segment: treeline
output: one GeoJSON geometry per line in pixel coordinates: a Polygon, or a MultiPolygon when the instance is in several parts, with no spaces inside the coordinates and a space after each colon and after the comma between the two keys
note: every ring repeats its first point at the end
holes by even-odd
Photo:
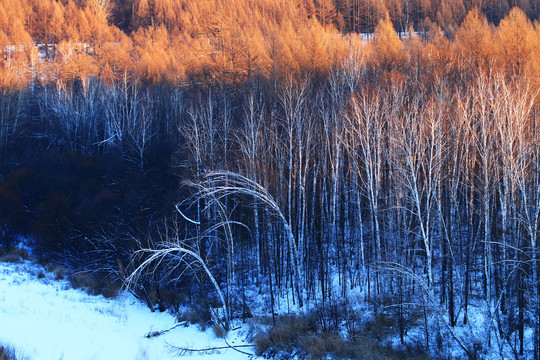
{"type": "MultiPolygon", "coordinates": [[[[466,2],[460,0],[438,1],[312,1],[248,1],[237,7],[227,2],[211,0],[198,1],[162,0],[113,1],[103,0],[72,1],[2,0],[0,6],[1,87],[21,84],[84,81],[90,76],[96,76],[105,81],[120,81],[126,73],[142,79],[147,83],[166,82],[174,84],[204,81],[237,83],[255,76],[281,78],[314,72],[327,74],[331,68],[346,59],[352,47],[367,54],[372,53],[373,41],[368,43],[358,33],[372,34],[380,20],[388,16],[394,28],[407,39],[421,36],[422,49],[429,43],[437,42],[438,63],[448,62],[452,67],[462,63],[461,53],[473,53],[474,57],[490,59],[496,54],[496,63],[505,65],[516,52],[525,59],[511,60],[525,63],[530,58],[539,59],[530,49],[538,49],[538,24],[530,22],[538,20],[538,1],[523,0],[515,4],[504,1],[466,2]],[[480,20],[480,26],[472,30],[466,16],[472,10],[480,20]],[[509,13],[512,6],[520,6],[519,18],[509,13]],[[505,33],[510,31],[523,38],[507,39],[505,33]],[[444,38],[457,40],[448,44],[444,38]]],[[[405,51],[398,43],[393,55],[399,58],[411,57],[410,51],[422,51],[426,62],[432,60],[426,50],[416,48],[405,51]]]]}

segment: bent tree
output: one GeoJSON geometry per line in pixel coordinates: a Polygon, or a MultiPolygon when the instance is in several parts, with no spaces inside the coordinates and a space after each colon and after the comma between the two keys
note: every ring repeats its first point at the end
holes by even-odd
{"type": "Polygon", "coordinates": [[[141,256],[147,256],[127,278],[125,282],[127,288],[131,288],[137,284],[143,275],[149,273],[154,276],[160,264],[165,263],[169,274],[173,273],[176,269],[183,265],[190,268],[197,264],[202,267],[213,285],[223,306],[225,319],[224,327],[228,329],[230,316],[224,294],[214,276],[205,262],[196,249],[191,248],[186,244],[190,240],[196,239],[181,239],[177,237],[161,241],[156,249],[147,248],[136,251],[133,256],[137,258],[141,256]]]}
{"type": "Polygon", "coordinates": [[[252,199],[256,199],[270,214],[276,216],[280,221],[284,227],[292,265],[291,268],[294,281],[292,286],[297,296],[299,307],[303,307],[303,292],[300,288],[300,280],[303,276],[299,264],[297,243],[289,223],[277,203],[267,189],[256,182],[242,175],[227,171],[217,171],[207,173],[203,178],[199,185],[199,194],[196,195],[201,198],[219,200],[232,196],[246,196],[252,199]]]}

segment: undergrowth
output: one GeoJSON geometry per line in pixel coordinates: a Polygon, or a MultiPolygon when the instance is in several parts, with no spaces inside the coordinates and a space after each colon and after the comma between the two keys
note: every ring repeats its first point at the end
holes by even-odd
{"type": "Polygon", "coordinates": [[[27,250],[16,247],[12,247],[7,250],[3,247],[0,247],[0,262],[14,263],[18,263],[24,260],[30,259],[27,250]]]}
{"type": "Polygon", "coordinates": [[[276,320],[275,326],[265,329],[259,329],[254,338],[255,348],[257,355],[269,358],[285,358],[293,353],[300,358],[311,359],[324,359],[328,358],[337,359],[389,360],[420,360],[429,359],[428,354],[421,348],[409,348],[405,350],[396,350],[388,346],[383,346],[374,336],[373,331],[368,331],[363,335],[359,334],[355,338],[349,339],[343,338],[338,331],[322,330],[316,316],[310,314],[305,316],[289,315],[279,316],[276,320]]]}

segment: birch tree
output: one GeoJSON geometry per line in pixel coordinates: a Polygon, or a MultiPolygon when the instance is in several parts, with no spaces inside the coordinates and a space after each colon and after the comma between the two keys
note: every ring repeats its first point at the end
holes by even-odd
{"type": "Polygon", "coordinates": [[[287,239],[291,259],[294,282],[292,285],[297,294],[299,307],[302,307],[304,302],[303,293],[299,288],[300,281],[299,274],[300,273],[297,246],[293,231],[286,217],[276,201],[268,191],[259,184],[239,174],[225,171],[218,171],[216,172],[209,172],[204,176],[203,180],[199,185],[200,189],[199,196],[206,198],[212,198],[218,200],[232,196],[245,196],[256,199],[260,204],[268,210],[271,215],[277,217],[283,226],[287,239]]]}
{"type": "Polygon", "coordinates": [[[539,273],[538,236],[540,228],[540,149],[538,145],[540,140],[539,131],[540,122],[537,115],[533,110],[537,95],[526,85],[519,84],[511,85],[503,83],[501,89],[506,116],[511,122],[515,136],[516,147],[511,160],[511,179],[515,187],[516,195],[519,200],[518,211],[518,221],[524,228],[530,243],[529,256],[531,263],[532,276],[531,283],[532,297],[534,304],[534,336],[536,340],[533,345],[535,359],[540,358],[540,314],[539,273]]]}
{"type": "MultiPolygon", "coordinates": [[[[261,96],[253,91],[246,95],[243,112],[244,116],[242,126],[236,133],[236,140],[238,144],[243,158],[242,165],[247,177],[258,184],[260,180],[261,164],[261,157],[265,156],[265,152],[263,138],[263,131],[265,120],[264,113],[265,109],[261,96]]],[[[256,201],[253,205],[253,220],[254,231],[253,235],[255,240],[256,251],[257,278],[261,273],[262,269],[261,256],[261,237],[259,225],[259,207],[256,201]]]]}

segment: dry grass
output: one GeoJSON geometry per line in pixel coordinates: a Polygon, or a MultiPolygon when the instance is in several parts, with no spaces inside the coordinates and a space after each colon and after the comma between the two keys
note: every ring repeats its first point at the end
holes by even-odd
{"type": "Polygon", "coordinates": [[[53,273],[54,275],[55,280],[60,280],[64,279],[65,272],[65,268],[62,266],[55,264],[51,263],[47,263],[45,266],[46,270],[50,273],[53,273]]]}
{"type": "Polygon", "coordinates": [[[342,346],[338,347],[334,354],[336,358],[347,359],[380,360],[426,360],[430,359],[429,355],[421,347],[408,349],[399,351],[387,346],[381,346],[378,341],[367,337],[360,337],[354,341],[348,342],[344,342],[342,346]]]}
{"type": "MultiPolygon", "coordinates": [[[[389,347],[379,345],[381,341],[373,337],[373,331],[385,333],[386,331],[377,328],[358,336],[353,340],[345,340],[336,332],[324,332],[319,329],[313,316],[302,317],[296,316],[280,316],[276,322],[276,326],[264,331],[259,330],[254,339],[256,354],[273,357],[294,353],[298,354],[300,358],[305,357],[309,359],[352,359],[375,360],[421,360],[430,359],[422,348],[412,348],[402,351],[397,351],[389,347]]],[[[384,324],[389,325],[388,320],[384,324]]]]}
{"type": "Polygon", "coordinates": [[[22,260],[19,256],[11,254],[8,254],[1,257],[0,258],[0,262],[13,263],[18,263],[22,261],[22,260]]]}
{"type": "Polygon", "coordinates": [[[29,259],[29,255],[27,251],[25,249],[17,248],[12,248],[8,251],[2,250],[0,253],[0,262],[17,263],[21,262],[21,261],[29,259]]]}
{"type": "Polygon", "coordinates": [[[106,298],[112,298],[117,296],[121,288],[122,284],[120,280],[111,278],[104,275],[86,271],[71,274],[68,278],[73,288],[77,289],[81,289],[91,295],[102,295],[106,298]]]}
{"type": "Polygon", "coordinates": [[[95,292],[98,287],[98,282],[95,276],[90,272],[79,272],[69,275],[68,279],[74,289],[81,289],[91,294],[95,294],[95,292]]]}
{"type": "Polygon", "coordinates": [[[304,336],[300,338],[299,345],[302,350],[308,354],[309,358],[314,359],[326,359],[329,354],[338,355],[347,347],[347,343],[337,334],[333,333],[328,333],[326,334],[304,336]]]}
{"type": "Polygon", "coordinates": [[[206,324],[211,320],[211,316],[210,312],[208,308],[203,306],[199,306],[197,307],[190,307],[189,309],[179,312],[178,317],[179,322],[183,321],[187,321],[189,323],[194,324],[198,324],[203,331],[206,329],[206,324]]]}
{"type": "Polygon", "coordinates": [[[379,312],[373,316],[374,317],[367,322],[363,324],[365,325],[359,330],[365,335],[378,340],[381,340],[385,338],[394,334],[396,328],[397,322],[396,318],[388,314],[383,312],[379,312]]]}
{"type": "Polygon", "coordinates": [[[226,338],[228,332],[222,325],[218,324],[214,324],[212,327],[214,333],[217,338],[226,338]]]}
{"type": "Polygon", "coordinates": [[[266,331],[261,332],[254,338],[256,354],[260,355],[270,350],[291,350],[300,347],[303,338],[314,335],[317,330],[316,322],[313,317],[288,316],[280,316],[276,321],[276,326],[266,331]]]}
{"type": "Polygon", "coordinates": [[[172,288],[162,287],[159,291],[160,298],[164,307],[172,310],[173,312],[178,313],[181,306],[183,304],[186,302],[186,298],[179,290],[172,288]]]}

